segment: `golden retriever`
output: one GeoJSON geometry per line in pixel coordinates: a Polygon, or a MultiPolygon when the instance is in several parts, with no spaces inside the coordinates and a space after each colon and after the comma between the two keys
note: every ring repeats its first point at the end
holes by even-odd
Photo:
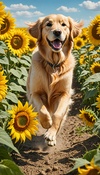
{"type": "Polygon", "coordinates": [[[77,37],[80,33],[83,26],[83,21],[75,22],[72,18],[59,14],[52,14],[40,19],[37,22],[29,24],[29,32],[33,37],[37,38],[37,42],[38,46],[35,52],[33,52],[32,61],[27,81],[27,96],[30,104],[34,106],[38,112],[38,116],[41,124],[43,128],[47,129],[44,136],[48,144],[52,146],[56,144],[56,136],[60,128],[62,123],[66,117],[69,110],[69,107],[71,103],[72,87],[73,71],[75,64],[75,59],[71,53],[73,46],[73,38],[77,37]]]}

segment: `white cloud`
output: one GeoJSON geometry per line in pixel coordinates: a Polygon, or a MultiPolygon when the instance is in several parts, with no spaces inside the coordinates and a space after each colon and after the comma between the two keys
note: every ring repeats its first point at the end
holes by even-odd
{"type": "Polygon", "coordinates": [[[56,9],[58,11],[63,11],[67,13],[70,12],[78,12],[77,8],[72,7],[74,8],[69,8],[65,6],[62,6],[56,9]]]}
{"type": "Polygon", "coordinates": [[[11,4],[10,7],[7,7],[6,5],[5,10],[12,10],[16,11],[19,10],[23,10],[36,9],[36,7],[32,5],[27,6],[29,5],[25,5],[21,3],[17,4],[11,4]]]}
{"type": "Polygon", "coordinates": [[[14,17],[22,16],[23,18],[23,16],[29,18],[33,17],[34,16],[40,16],[45,15],[39,11],[32,12],[26,11],[17,11],[14,13],[12,13],[14,17]]]}
{"type": "Polygon", "coordinates": [[[78,5],[80,6],[90,10],[97,10],[98,11],[99,10],[100,12],[100,1],[96,2],[93,2],[89,0],[85,1],[82,2],[84,3],[78,5]]]}

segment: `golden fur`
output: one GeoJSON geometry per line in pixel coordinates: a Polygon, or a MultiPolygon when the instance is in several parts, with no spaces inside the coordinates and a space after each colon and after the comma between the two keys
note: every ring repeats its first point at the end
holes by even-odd
{"type": "Polygon", "coordinates": [[[83,25],[82,21],[78,23],[73,20],[72,18],[64,16],[60,14],[57,15],[53,14],[43,18],[40,18],[37,22],[29,24],[29,32],[33,37],[37,38],[38,42],[37,41],[38,47],[34,52],[32,58],[32,63],[30,68],[28,77],[27,82],[27,96],[30,104],[34,106],[38,112],[39,119],[42,126],[47,129],[46,133],[44,135],[49,145],[56,145],[56,137],[57,133],[60,128],[63,121],[67,115],[71,102],[72,88],[73,71],[75,64],[75,59],[71,53],[73,46],[73,38],[77,37],[81,31],[83,25]]]}

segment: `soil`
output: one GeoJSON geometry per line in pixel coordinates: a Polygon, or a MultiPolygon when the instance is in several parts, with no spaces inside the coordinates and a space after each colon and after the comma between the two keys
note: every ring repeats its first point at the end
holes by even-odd
{"type": "Polygon", "coordinates": [[[100,142],[100,138],[98,136],[91,134],[91,132],[85,130],[84,127],[85,126],[82,121],[78,116],[79,109],[81,109],[82,100],[82,96],[80,90],[80,89],[76,83],[74,83],[75,94],[73,96],[74,103],[73,104],[70,111],[69,115],[66,120],[61,130],[58,134],[57,138],[57,142],[56,146],[52,147],[48,146],[45,142],[43,135],[45,131],[40,125],[39,131],[36,137],[35,135],[31,141],[27,140],[24,145],[20,144],[18,148],[20,152],[20,154],[14,153],[12,155],[13,159],[17,164],[25,175],[75,175],[78,173],[76,172],[70,172],[70,171],[74,165],[73,158],[77,158],[82,157],[83,154],[87,151],[95,148],[98,143],[100,142]]]}

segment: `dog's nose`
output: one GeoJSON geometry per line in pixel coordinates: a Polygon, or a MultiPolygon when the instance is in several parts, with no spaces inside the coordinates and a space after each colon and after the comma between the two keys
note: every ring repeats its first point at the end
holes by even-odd
{"type": "Polygon", "coordinates": [[[62,32],[59,30],[55,30],[54,29],[53,34],[58,37],[60,36],[62,32]]]}

